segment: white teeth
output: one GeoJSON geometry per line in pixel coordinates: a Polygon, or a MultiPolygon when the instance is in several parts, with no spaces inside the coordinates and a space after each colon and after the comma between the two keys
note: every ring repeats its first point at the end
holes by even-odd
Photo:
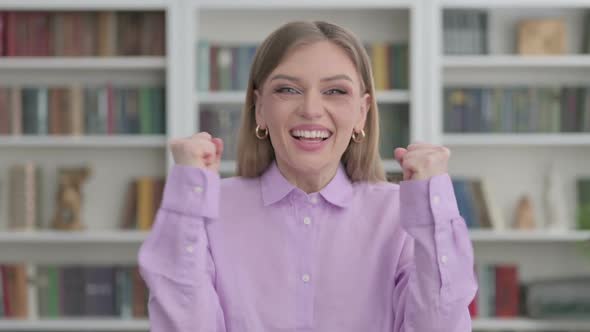
{"type": "Polygon", "coordinates": [[[293,136],[297,137],[312,138],[310,139],[317,138],[327,138],[331,135],[328,131],[318,130],[308,131],[310,130],[293,130],[292,133],[293,136]]]}

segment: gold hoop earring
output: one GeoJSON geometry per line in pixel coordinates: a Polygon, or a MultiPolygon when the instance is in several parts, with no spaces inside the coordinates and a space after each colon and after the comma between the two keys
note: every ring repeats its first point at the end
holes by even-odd
{"type": "Polygon", "coordinates": [[[352,139],[355,143],[359,143],[363,141],[365,139],[366,135],[363,129],[361,129],[360,134],[361,137],[359,139],[359,132],[353,131],[352,135],[352,139]]]}
{"type": "Polygon", "coordinates": [[[255,135],[258,139],[263,140],[267,138],[269,134],[268,129],[268,128],[263,129],[261,134],[261,130],[259,125],[257,125],[255,129],[255,135]]]}

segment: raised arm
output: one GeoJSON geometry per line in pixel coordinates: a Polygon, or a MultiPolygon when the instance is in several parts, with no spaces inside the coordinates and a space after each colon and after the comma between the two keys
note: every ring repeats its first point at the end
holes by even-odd
{"type": "Polygon", "coordinates": [[[141,274],[150,291],[148,306],[151,332],[187,332],[206,331],[219,332],[226,331],[222,307],[215,289],[215,266],[210,250],[206,229],[206,223],[215,221],[218,216],[220,183],[219,174],[214,170],[222,149],[222,143],[211,139],[207,134],[199,134],[190,138],[171,142],[171,147],[177,164],[172,169],[168,176],[160,209],[158,210],[154,226],[139,252],[139,266],[141,274]],[[200,165],[195,162],[195,158],[200,158],[200,165]],[[209,158],[209,163],[203,164],[209,158]]]}
{"type": "Polygon", "coordinates": [[[404,149],[396,149],[396,158],[402,165],[405,180],[400,185],[400,215],[402,226],[406,233],[403,249],[399,262],[394,288],[395,332],[434,331],[457,332],[471,332],[471,320],[468,307],[477,290],[477,283],[475,278],[473,250],[466,225],[459,212],[450,177],[446,172],[448,159],[450,152],[446,148],[423,144],[416,144],[404,149]]]}

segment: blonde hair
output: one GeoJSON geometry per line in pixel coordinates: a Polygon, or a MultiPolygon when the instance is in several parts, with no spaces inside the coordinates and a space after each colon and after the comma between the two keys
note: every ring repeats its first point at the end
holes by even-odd
{"type": "Polygon", "coordinates": [[[246,95],[246,99],[242,114],[242,122],[238,138],[237,175],[245,177],[256,177],[262,174],[275,158],[274,150],[269,139],[259,140],[255,134],[256,123],[255,114],[255,98],[254,91],[261,88],[270,74],[279,64],[287,53],[297,47],[321,41],[329,41],[342,48],[350,58],[355,66],[362,80],[362,89],[371,95],[371,104],[367,114],[366,124],[364,129],[366,136],[360,143],[356,143],[351,140],[341,159],[351,181],[368,181],[372,182],[385,181],[385,176],[378,150],[379,134],[379,120],[373,82],[373,76],[368,55],[362,44],[354,34],[338,25],[320,21],[312,22],[298,21],[285,24],[269,35],[257,49],[250,71],[250,75],[246,95]]]}

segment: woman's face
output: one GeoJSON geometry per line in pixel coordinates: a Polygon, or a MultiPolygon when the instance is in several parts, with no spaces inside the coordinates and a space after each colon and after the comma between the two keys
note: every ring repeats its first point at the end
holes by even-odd
{"type": "Polygon", "coordinates": [[[340,47],[328,41],[323,41],[297,48],[285,56],[284,60],[270,73],[261,90],[256,90],[256,119],[261,128],[268,128],[272,143],[278,163],[299,174],[309,175],[319,172],[333,171],[337,166],[350,141],[353,130],[360,131],[364,126],[371,98],[369,94],[361,90],[361,82],[354,64],[340,47]]]}

